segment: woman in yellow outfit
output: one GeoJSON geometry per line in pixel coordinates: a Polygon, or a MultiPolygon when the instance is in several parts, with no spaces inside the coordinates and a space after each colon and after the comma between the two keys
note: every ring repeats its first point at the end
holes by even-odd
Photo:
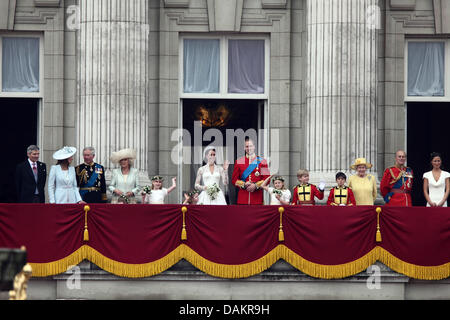
{"type": "Polygon", "coordinates": [[[365,158],[357,158],[354,164],[352,164],[350,168],[357,171],[356,175],[350,176],[348,185],[353,191],[357,205],[374,205],[375,200],[377,196],[377,185],[375,177],[371,174],[367,174],[366,170],[372,168],[372,164],[368,163],[365,158]]]}

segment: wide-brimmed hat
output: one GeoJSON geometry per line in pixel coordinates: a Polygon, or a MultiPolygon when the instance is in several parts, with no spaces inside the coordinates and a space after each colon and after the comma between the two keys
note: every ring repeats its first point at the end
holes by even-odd
{"type": "Polygon", "coordinates": [[[364,165],[368,169],[372,168],[373,165],[372,164],[367,162],[365,158],[357,158],[354,163],[350,167],[351,169],[356,170],[357,167],[361,165],[364,165]]]}
{"type": "Polygon", "coordinates": [[[116,152],[113,152],[110,159],[113,163],[118,163],[122,160],[125,159],[129,159],[133,160],[136,159],[136,152],[134,149],[126,148],[128,149],[123,149],[116,152]]]}
{"type": "Polygon", "coordinates": [[[61,149],[57,151],[53,154],[53,158],[56,160],[62,160],[67,159],[74,155],[77,151],[78,150],[74,147],[73,147],[66,146],[61,149]]]}

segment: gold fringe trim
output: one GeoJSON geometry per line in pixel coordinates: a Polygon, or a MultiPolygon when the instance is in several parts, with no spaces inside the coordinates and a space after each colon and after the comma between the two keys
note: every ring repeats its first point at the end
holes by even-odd
{"type": "Polygon", "coordinates": [[[184,258],[197,268],[202,271],[214,277],[234,279],[241,278],[246,278],[260,273],[266,270],[281,258],[280,246],[278,246],[261,258],[249,263],[237,265],[221,264],[212,262],[204,258],[187,246],[184,245],[184,258]]]}
{"type": "Polygon", "coordinates": [[[311,262],[303,258],[284,245],[280,245],[282,252],[282,258],[291,265],[299,270],[312,277],[323,279],[339,279],[351,276],[359,273],[365,270],[377,260],[378,253],[377,248],[375,248],[363,257],[345,264],[335,265],[322,265],[311,262]]]}
{"type": "Polygon", "coordinates": [[[362,272],[378,260],[396,272],[412,278],[424,280],[440,280],[450,277],[450,263],[437,266],[420,266],[407,263],[397,258],[381,247],[376,247],[364,256],[354,261],[345,264],[335,265],[322,265],[311,262],[303,258],[284,245],[280,244],[266,255],[250,263],[235,265],[222,264],[216,263],[204,258],[186,245],[182,244],[163,258],[149,263],[141,264],[129,264],[118,262],[108,258],[89,246],[85,245],[64,259],[48,263],[30,263],[33,269],[33,277],[45,277],[66,272],[69,267],[78,265],[82,261],[86,259],[108,272],[121,277],[132,278],[138,278],[149,277],[163,272],[184,258],[200,270],[211,276],[230,279],[245,278],[261,273],[269,268],[280,259],[284,259],[288,263],[302,272],[315,278],[326,279],[342,279],[362,272]]]}
{"type": "Polygon", "coordinates": [[[60,274],[68,271],[69,267],[78,265],[80,263],[85,259],[86,255],[86,246],[82,246],[77,250],[73,253],[65,258],[53,262],[45,263],[28,263],[32,266],[33,272],[32,277],[45,277],[60,274]]]}
{"type": "Polygon", "coordinates": [[[411,278],[423,280],[441,280],[450,277],[450,263],[445,264],[437,266],[421,266],[408,263],[401,260],[397,258],[389,252],[383,248],[377,247],[379,252],[378,256],[378,260],[387,266],[394,271],[407,276],[411,278]]]}
{"type": "Polygon", "coordinates": [[[90,261],[102,269],[117,276],[129,278],[140,278],[153,276],[162,272],[168,269],[182,259],[184,250],[182,246],[177,247],[176,249],[164,257],[149,263],[141,264],[128,264],[119,262],[108,258],[89,246],[85,245],[69,256],[56,262],[39,264],[35,263],[30,263],[33,269],[33,277],[45,277],[63,273],[68,271],[69,267],[77,265],[85,259],[90,261]]]}

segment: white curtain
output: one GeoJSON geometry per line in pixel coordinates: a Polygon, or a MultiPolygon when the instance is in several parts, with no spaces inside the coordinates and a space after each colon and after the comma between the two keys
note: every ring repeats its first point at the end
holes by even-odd
{"type": "Polygon", "coordinates": [[[39,38],[29,38],[3,37],[2,46],[2,88],[4,92],[39,92],[39,38]]]}
{"type": "Polygon", "coordinates": [[[219,93],[220,59],[220,43],[218,39],[184,39],[184,93],[219,93]]]}
{"type": "Polygon", "coordinates": [[[444,96],[444,43],[440,42],[408,42],[408,96],[444,96]]]}
{"type": "Polygon", "coordinates": [[[264,93],[265,76],[265,47],[264,40],[229,40],[228,67],[228,93],[264,93]]]}

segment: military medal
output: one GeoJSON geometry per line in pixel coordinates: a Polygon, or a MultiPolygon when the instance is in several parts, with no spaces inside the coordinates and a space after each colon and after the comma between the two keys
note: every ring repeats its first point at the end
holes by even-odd
{"type": "Polygon", "coordinates": [[[255,176],[258,177],[260,174],[258,170],[259,170],[259,167],[256,168],[255,176]]]}

